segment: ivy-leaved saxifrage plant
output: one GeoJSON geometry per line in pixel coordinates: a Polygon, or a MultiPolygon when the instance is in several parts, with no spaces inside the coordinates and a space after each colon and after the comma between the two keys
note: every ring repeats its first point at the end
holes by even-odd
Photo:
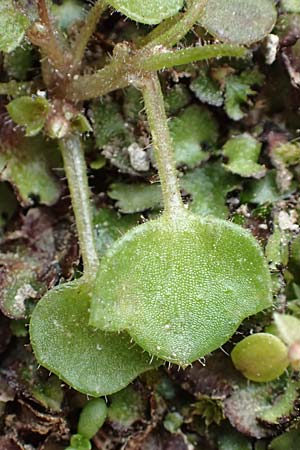
{"type": "Polygon", "coordinates": [[[10,41],[0,35],[0,48],[10,52],[20,40],[25,31],[31,42],[41,49],[42,82],[28,84],[12,82],[0,85],[1,92],[16,97],[7,108],[15,122],[23,126],[27,134],[31,136],[43,130],[59,142],[72,201],[84,269],[82,278],[59,286],[47,293],[37,305],[31,318],[30,333],[33,350],[39,363],[53,372],[77,390],[97,397],[120,390],[141,373],[167,360],[184,366],[216,349],[230,338],[244,318],[271,305],[271,284],[269,272],[260,247],[249,233],[238,226],[216,219],[204,219],[187,211],[182,202],[177,182],[173,153],[159,80],[156,72],[162,69],[215,57],[245,57],[248,51],[236,44],[250,43],[257,40],[270,31],[277,16],[271,0],[250,3],[245,0],[228,0],[228,5],[236,14],[235,37],[230,38],[231,23],[221,0],[188,0],[182,13],[184,1],[180,0],[160,2],[150,0],[110,1],[110,5],[134,20],[158,26],[138,42],[117,44],[109,64],[91,75],[81,75],[84,50],[101,15],[108,5],[106,1],[98,1],[86,16],[86,22],[74,42],[70,43],[54,24],[46,0],[37,0],[35,11],[14,10],[12,0],[5,0],[1,19],[11,26],[10,41]],[[82,101],[95,98],[131,84],[142,91],[163,193],[164,211],[161,217],[131,230],[111,247],[99,266],[93,231],[86,167],[80,135],[91,128],[81,110],[82,101]],[[225,43],[178,49],[171,49],[198,21],[225,43]],[[239,40],[237,35],[245,31],[245,11],[248,15],[248,35],[239,40]],[[36,95],[38,90],[46,92],[46,99],[36,95]],[[261,21],[261,6],[268,12],[261,21]],[[33,96],[24,96],[24,92],[32,92],[33,96]]]}

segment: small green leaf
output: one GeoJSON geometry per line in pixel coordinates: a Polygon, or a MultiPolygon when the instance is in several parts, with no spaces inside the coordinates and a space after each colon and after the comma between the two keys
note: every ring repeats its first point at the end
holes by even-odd
{"type": "Polygon", "coordinates": [[[52,376],[48,378],[45,382],[35,383],[33,386],[32,393],[35,399],[37,399],[44,407],[57,412],[61,411],[61,406],[64,396],[64,394],[60,380],[56,376],[52,375],[52,376]]]}
{"type": "Polygon", "coordinates": [[[104,156],[98,154],[98,155],[95,156],[95,159],[89,163],[90,168],[94,170],[99,170],[105,167],[107,161],[106,160],[104,156]]]}
{"type": "Polygon", "coordinates": [[[108,145],[113,138],[123,138],[125,130],[124,125],[124,120],[120,112],[120,109],[117,103],[112,102],[111,97],[105,97],[102,101],[94,102],[92,109],[92,114],[94,126],[94,132],[96,140],[96,144],[98,148],[102,149],[106,145],[108,145]]]}
{"type": "Polygon", "coordinates": [[[121,213],[130,213],[141,212],[150,209],[156,209],[162,207],[162,196],[160,184],[149,184],[141,183],[135,184],[115,183],[109,186],[108,194],[110,198],[117,200],[116,205],[121,213]]]}
{"type": "Polygon", "coordinates": [[[291,315],[274,313],[274,321],[280,337],[287,345],[291,345],[295,342],[300,342],[300,320],[297,318],[291,315]]]}
{"type": "Polygon", "coordinates": [[[279,145],[273,149],[272,153],[272,157],[278,165],[278,163],[284,164],[286,166],[288,166],[295,165],[300,163],[300,143],[298,142],[290,142],[283,144],[279,145]]]}
{"type": "Polygon", "coordinates": [[[78,425],[78,433],[85,437],[85,438],[90,439],[95,435],[105,422],[107,415],[107,407],[105,401],[101,398],[96,398],[98,399],[93,399],[87,402],[80,414],[78,425]]]}
{"type": "MultiPolygon", "coordinates": [[[[168,115],[173,115],[177,114],[179,110],[187,106],[191,101],[192,96],[190,92],[187,87],[183,84],[176,84],[172,88],[166,91],[164,98],[165,105],[166,111],[168,115]]],[[[141,106],[139,102],[139,112],[141,106]]]]}
{"type": "Polygon", "coordinates": [[[33,204],[38,199],[40,203],[50,205],[55,203],[58,199],[60,195],[60,186],[58,181],[53,172],[53,167],[61,167],[60,155],[56,144],[46,142],[42,137],[38,136],[33,138],[24,138],[15,145],[7,145],[2,147],[0,143],[0,176],[2,180],[9,181],[16,189],[19,199],[24,206],[33,204]]]}
{"type": "Polygon", "coordinates": [[[121,215],[113,210],[101,208],[99,211],[95,212],[94,217],[94,227],[96,235],[96,245],[99,256],[103,256],[111,245],[115,241],[131,228],[137,225],[139,217],[140,216],[132,214],[128,215],[121,215]]]}
{"type": "Polygon", "coordinates": [[[227,141],[223,148],[223,155],[228,158],[228,162],[224,166],[233,173],[237,174],[243,177],[261,177],[265,172],[265,167],[257,163],[258,158],[261,150],[261,143],[259,142],[248,133],[244,133],[244,134],[233,137],[227,141]]]}
{"type": "Polygon", "coordinates": [[[82,114],[79,113],[74,117],[71,119],[71,124],[72,128],[74,131],[75,132],[81,133],[92,132],[93,130],[89,122],[86,117],[82,114]]]}
{"type": "Polygon", "coordinates": [[[210,397],[203,394],[193,406],[192,415],[200,415],[204,419],[206,427],[208,427],[213,423],[220,425],[221,421],[225,419],[223,408],[223,403],[219,400],[210,397]]]}
{"type": "MultiPolygon", "coordinates": [[[[150,357],[138,347],[131,344],[129,337],[123,334],[102,333],[88,326],[88,311],[90,299],[89,287],[79,281],[67,283],[49,291],[37,305],[33,312],[30,324],[30,334],[32,346],[36,357],[39,363],[58,376],[75,389],[83,393],[97,397],[110,394],[123,388],[141,373],[151,369],[150,357]]],[[[159,365],[155,360],[154,366],[159,365]]]]}
{"type": "Polygon", "coordinates": [[[184,191],[191,195],[192,201],[189,206],[189,210],[202,216],[212,215],[221,218],[227,218],[228,214],[228,209],[225,204],[226,200],[226,196],[231,190],[235,189],[238,185],[237,177],[229,173],[218,163],[212,163],[202,168],[198,168],[186,173],[180,180],[180,184],[184,191]]]}
{"type": "Polygon", "coordinates": [[[146,409],[146,406],[140,391],[129,385],[128,387],[110,396],[110,406],[108,410],[108,419],[112,422],[119,428],[123,428],[127,429],[133,425],[136,422],[140,420],[144,417],[144,413],[146,409]]]}
{"type": "Polygon", "coordinates": [[[44,98],[40,97],[36,97],[22,96],[24,97],[19,97],[13,100],[7,105],[7,109],[11,117],[15,123],[24,127],[26,131],[26,136],[34,136],[38,134],[42,129],[45,123],[47,116],[49,112],[50,108],[49,102],[44,98]]]}
{"type": "Polygon", "coordinates": [[[91,324],[102,329],[114,331],[126,330],[142,348],[166,360],[182,365],[186,365],[214,350],[227,341],[242,321],[246,317],[268,307],[271,303],[271,282],[269,272],[259,247],[253,237],[240,227],[217,219],[204,219],[192,214],[182,213],[172,223],[164,217],[133,228],[112,246],[103,259],[96,280],[91,309],[91,324]]]}
{"type": "Polygon", "coordinates": [[[270,425],[280,425],[283,420],[287,421],[287,418],[292,418],[296,408],[296,404],[299,394],[299,383],[295,382],[292,380],[288,379],[287,384],[282,394],[278,396],[274,404],[269,408],[263,411],[258,417],[262,421],[270,425]]]}
{"type": "Polygon", "coordinates": [[[283,198],[285,198],[288,193],[285,195],[279,192],[276,181],[276,170],[269,170],[266,175],[266,176],[259,180],[251,180],[250,182],[242,194],[241,199],[244,202],[248,202],[257,204],[274,203],[283,198]]]}
{"type": "Polygon", "coordinates": [[[276,270],[279,266],[283,265],[286,266],[288,262],[289,253],[289,249],[288,245],[289,241],[288,237],[285,232],[281,230],[278,226],[274,226],[274,232],[269,238],[265,249],[265,253],[268,261],[272,270],[276,270]]]}
{"type": "Polygon", "coordinates": [[[176,161],[177,165],[185,165],[189,167],[193,167],[209,157],[209,153],[203,150],[205,148],[206,150],[212,147],[216,143],[218,136],[218,127],[215,119],[208,109],[202,106],[193,105],[185,109],[185,111],[170,121],[169,125],[174,147],[176,161]]]}
{"type": "Polygon", "coordinates": [[[71,437],[70,445],[71,443],[71,449],[78,450],[90,450],[92,449],[92,445],[89,440],[85,437],[79,434],[76,434],[71,437]]]}
{"type": "Polygon", "coordinates": [[[17,80],[23,81],[27,79],[27,75],[30,69],[34,66],[35,58],[35,54],[32,48],[32,46],[27,43],[22,43],[22,46],[16,48],[13,52],[5,54],[4,61],[4,65],[5,69],[10,77],[17,80]]]}
{"type": "Polygon", "coordinates": [[[276,21],[277,16],[274,1],[272,0],[225,0],[209,0],[206,4],[201,20],[202,26],[208,30],[213,35],[223,42],[228,42],[236,44],[249,44],[263,39],[272,29],[276,21]]]}
{"type": "Polygon", "coordinates": [[[222,90],[220,85],[214,80],[210,77],[208,71],[203,69],[200,72],[199,76],[191,83],[190,87],[200,101],[204,103],[208,103],[210,105],[219,107],[223,105],[224,99],[222,90]]]}
{"type": "Polygon", "coordinates": [[[168,413],[163,422],[164,428],[171,433],[177,433],[183,423],[183,419],[182,415],[177,412],[172,412],[168,413]]]}
{"type": "Polygon", "coordinates": [[[13,0],[1,0],[0,9],[0,51],[6,52],[10,52],[19,46],[24,36],[26,30],[30,23],[27,17],[20,12],[13,3],[13,0]]]}
{"type": "Polygon", "coordinates": [[[272,334],[264,333],[257,333],[247,337],[238,343],[234,348],[231,354],[232,361],[237,369],[247,378],[253,381],[260,382],[264,382],[273,380],[279,377],[285,370],[288,365],[287,349],[281,340],[272,334]]]}
{"type": "Polygon", "coordinates": [[[183,6],[185,0],[164,0],[163,2],[160,0],[109,0],[109,3],[116,9],[128,17],[138,22],[149,24],[156,24],[167,18],[172,16],[176,14],[183,6]]]}
{"type": "Polygon", "coordinates": [[[258,71],[253,69],[245,71],[238,75],[231,75],[226,77],[224,81],[225,83],[225,108],[226,112],[230,118],[237,121],[241,119],[245,116],[245,112],[241,108],[249,103],[248,97],[256,94],[256,91],[252,89],[251,85],[261,85],[265,77],[258,71]]]}

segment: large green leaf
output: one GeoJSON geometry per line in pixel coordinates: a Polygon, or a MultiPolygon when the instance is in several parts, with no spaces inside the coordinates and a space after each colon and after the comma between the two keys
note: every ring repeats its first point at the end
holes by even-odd
{"type": "Polygon", "coordinates": [[[185,0],[163,0],[165,1],[157,0],[110,0],[109,3],[116,9],[130,18],[138,22],[149,24],[156,24],[160,22],[164,19],[172,16],[178,12],[183,6],[185,0]]]}
{"type": "Polygon", "coordinates": [[[27,27],[29,26],[29,21],[27,17],[20,13],[20,12],[13,3],[13,0],[1,0],[0,9],[0,51],[9,52],[13,51],[17,47],[18,47],[22,40],[27,27]]]}
{"type": "Polygon", "coordinates": [[[96,280],[91,307],[91,324],[101,329],[115,331],[126,330],[140,346],[150,353],[180,365],[186,365],[216,349],[230,338],[244,318],[271,305],[271,284],[269,272],[260,248],[252,236],[240,227],[219,219],[202,219],[195,215],[185,213],[176,217],[176,221],[171,222],[164,217],[139,226],[131,230],[111,247],[103,259],[96,280]]]}
{"type": "MultiPolygon", "coordinates": [[[[149,355],[130,343],[130,338],[124,334],[103,333],[88,326],[88,311],[90,299],[89,287],[78,280],[58,287],[48,292],[34,309],[30,325],[30,333],[32,346],[36,357],[39,363],[58,376],[75,389],[86,394],[97,397],[113,393],[122,389],[141,373],[153,368],[151,364],[149,355]]],[[[158,364],[156,359],[154,366],[158,364]]]]}
{"type": "Polygon", "coordinates": [[[276,21],[276,12],[275,5],[273,0],[208,0],[204,10],[204,13],[201,19],[201,24],[213,35],[222,41],[238,44],[249,44],[263,39],[272,29],[276,21]]]}

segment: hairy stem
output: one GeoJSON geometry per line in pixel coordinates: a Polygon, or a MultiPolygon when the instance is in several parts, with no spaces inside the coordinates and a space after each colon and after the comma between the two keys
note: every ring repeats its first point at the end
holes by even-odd
{"type": "Polygon", "coordinates": [[[114,61],[92,75],[80,76],[69,84],[66,89],[66,97],[74,101],[86,100],[104,95],[115,90],[127,87],[130,83],[128,73],[125,67],[118,61],[114,61]]]}
{"type": "Polygon", "coordinates": [[[83,260],[84,270],[84,276],[89,279],[95,278],[99,263],[96,248],[92,220],[92,214],[90,206],[90,194],[88,184],[87,169],[80,137],[74,134],[68,136],[60,141],[60,147],[62,154],[64,163],[64,167],[69,187],[73,209],[75,217],[80,247],[83,260]]]}
{"type": "Polygon", "coordinates": [[[85,23],[82,28],[73,45],[73,53],[72,68],[73,72],[76,72],[81,62],[84,55],[85,49],[91,37],[95,31],[98,22],[100,18],[107,6],[107,2],[104,0],[98,0],[95,4],[89,11],[87,15],[85,23]]]}
{"type": "Polygon", "coordinates": [[[139,65],[145,70],[153,71],[154,70],[159,70],[169,68],[176,66],[209,59],[213,58],[228,57],[245,57],[248,52],[246,48],[239,46],[228,44],[218,44],[214,45],[197,46],[180,50],[157,52],[150,56],[144,58],[140,58],[139,65]]]}
{"type": "Polygon", "coordinates": [[[52,63],[50,64],[64,76],[69,71],[70,55],[67,51],[63,42],[62,42],[58,32],[53,26],[48,10],[46,0],[37,0],[37,7],[39,15],[39,22],[35,22],[29,29],[27,32],[28,37],[32,43],[40,47],[43,56],[46,55],[52,63]]]}
{"type": "Polygon", "coordinates": [[[14,97],[24,95],[28,95],[36,90],[37,86],[34,82],[18,82],[14,80],[13,80],[6,83],[0,83],[0,95],[6,95],[14,97]]]}
{"type": "Polygon", "coordinates": [[[143,80],[143,96],[154,148],[156,162],[158,166],[158,171],[161,183],[163,196],[165,214],[170,217],[178,214],[178,212],[183,210],[184,206],[182,201],[176,174],[176,168],[173,149],[166,116],[163,97],[159,80],[156,73],[153,73],[143,80]]]}
{"type": "Polygon", "coordinates": [[[161,45],[166,47],[170,47],[174,45],[178,42],[191,30],[194,25],[200,18],[203,12],[205,6],[208,0],[191,0],[189,7],[185,14],[182,15],[181,19],[177,21],[174,25],[169,27],[167,30],[163,30],[162,26],[163,33],[159,35],[157,31],[153,30],[153,38],[147,45],[147,47],[152,47],[157,45],[161,45]]]}
{"type": "Polygon", "coordinates": [[[129,56],[127,60],[115,60],[104,68],[92,75],[81,76],[71,82],[67,88],[66,97],[76,101],[99,97],[108,93],[114,90],[123,88],[134,82],[135,79],[141,79],[141,74],[145,71],[156,71],[175,66],[208,59],[220,57],[245,57],[247,54],[247,49],[239,46],[227,44],[218,44],[214,45],[199,46],[181,50],[167,51],[164,50],[152,52],[140,50],[133,56],[129,56]]]}

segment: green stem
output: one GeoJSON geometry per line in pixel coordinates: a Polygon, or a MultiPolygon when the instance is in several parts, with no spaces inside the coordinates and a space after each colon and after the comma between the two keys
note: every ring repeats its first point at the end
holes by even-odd
{"type": "Polygon", "coordinates": [[[179,211],[183,211],[184,207],[181,196],[177,179],[175,162],[171,139],[167,122],[167,118],[165,110],[163,97],[159,80],[157,74],[153,73],[148,77],[144,79],[143,94],[144,100],[149,126],[151,132],[156,161],[162,189],[164,205],[164,213],[169,217],[174,217],[179,211]]]}
{"type": "Polygon", "coordinates": [[[73,45],[73,50],[74,48],[72,63],[74,73],[77,70],[82,60],[87,45],[91,37],[95,31],[98,22],[100,18],[107,6],[107,2],[104,0],[98,0],[95,4],[90,10],[87,15],[85,23],[82,28],[73,45]]]}
{"type": "Polygon", "coordinates": [[[153,38],[147,45],[148,48],[153,46],[160,45],[167,47],[171,47],[177,43],[191,30],[194,25],[200,18],[203,12],[205,6],[208,0],[192,0],[187,11],[186,12],[177,23],[172,26],[166,30],[161,35],[157,35],[157,31],[153,30],[153,38]]]}
{"type": "Polygon", "coordinates": [[[67,137],[59,141],[64,163],[64,167],[69,187],[73,209],[75,217],[80,247],[83,260],[84,270],[84,276],[89,279],[94,279],[98,268],[99,262],[96,249],[92,220],[92,214],[90,206],[90,194],[88,185],[87,170],[84,154],[80,137],[74,134],[67,137]]]}
{"type": "Polygon", "coordinates": [[[115,90],[127,87],[130,84],[140,79],[143,71],[156,71],[170,67],[213,58],[222,57],[245,57],[247,54],[247,49],[243,47],[227,44],[218,44],[216,45],[210,45],[194,47],[181,50],[167,51],[163,49],[155,50],[155,53],[145,54],[145,50],[140,50],[133,56],[119,60],[113,60],[113,62],[94,74],[90,75],[81,76],[71,82],[67,88],[66,97],[76,101],[99,97],[115,90]]]}
{"type": "Polygon", "coordinates": [[[68,73],[70,64],[70,53],[65,41],[59,32],[54,26],[52,22],[52,19],[49,13],[46,0],[37,0],[37,6],[39,17],[39,21],[35,22],[27,31],[27,35],[31,42],[36,45],[39,46],[42,51],[42,56],[46,55],[51,62],[51,66],[64,76],[68,73]]]}
{"type": "Polygon", "coordinates": [[[66,89],[66,98],[76,101],[86,100],[104,95],[115,90],[127,87],[130,83],[127,70],[119,61],[114,61],[92,75],[80,76],[69,84],[66,89]]]}
{"type": "Polygon", "coordinates": [[[166,19],[158,25],[150,32],[147,35],[138,37],[135,41],[135,44],[139,47],[137,48],[147,47],[151,47],[152,43],[152,42],[156,42],[163,36],[182,19],[183,15],[181,12],[171,17],[166,19]]]}
{"type": "Polygon", "coordinates": [[[140,58],[139,65],[145,70],[153,71],[154,70],[159,70],[203,60],[214,58],[227,57],[245,57],[248,52],[246,48],[239,46],[228,44],[218,44],[214,45],[209,45],[193,47],[180,50],[164,52],[166,51],[159,52],[159,51],[150,56],[144,58],[140,58]]]}

